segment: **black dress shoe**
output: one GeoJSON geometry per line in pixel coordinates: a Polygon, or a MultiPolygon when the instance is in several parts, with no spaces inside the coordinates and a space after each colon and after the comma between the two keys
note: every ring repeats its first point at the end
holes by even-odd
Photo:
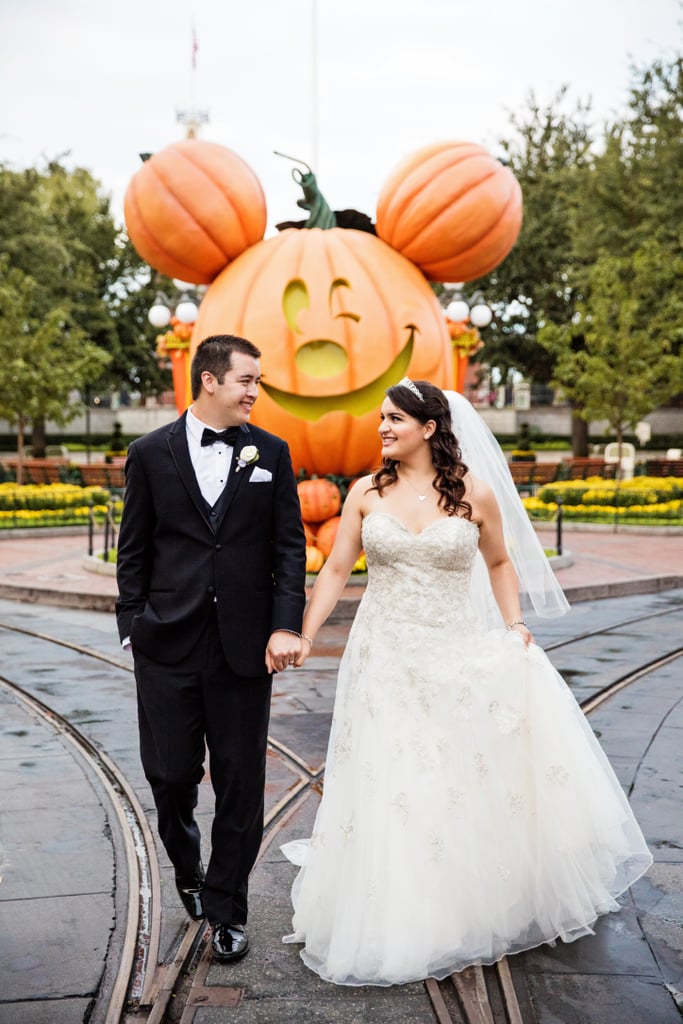
{"type": "Polygon", "coordinates": [[[245,956],[249,948],[249,940],[243,925],[219,925],[213,925],[212,946],[212,952],[215,959],[220,962],[228,962],[237,960],[245,956]]]}
{"type": "Polygon", "coordinates": [[[204,871],[201,862],[190,876],[176,876],[175,880],[177,889],[183,905],[190,917],[194,920],[201,920],[205,915],[202,898],[204,882],[204,871]]]}

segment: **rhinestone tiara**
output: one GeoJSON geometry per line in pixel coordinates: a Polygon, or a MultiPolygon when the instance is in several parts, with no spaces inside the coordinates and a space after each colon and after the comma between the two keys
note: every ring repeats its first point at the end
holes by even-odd
{"type": "Polygon", "coordinates": [[[412,391],[415,396],[421,401],[424,401],[422,393],[416,385],[411,379],[406,376],[398,382],[398,386],[402,386],[407,388],[412,391]]]}

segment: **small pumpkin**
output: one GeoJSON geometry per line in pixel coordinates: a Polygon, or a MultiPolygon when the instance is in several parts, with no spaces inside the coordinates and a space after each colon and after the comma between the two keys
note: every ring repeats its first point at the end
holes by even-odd
{"type": "Polygon", "coordinates": [[[334,544],[341,520],[341,516],[337,515],[325,521],[319,528],[316,537],[316,544],[326,558],[330,555],[334,544]]]}
{"type": "Polygon", "coordinates": [[[324,556],[321,550],[314,545],[306,545],[306,573],[318,573],[324,564],[324,556]]]}
{"type": "Polygon", "coordinates": [[[304,532],[307,546],[315,546],[315,531],[312,524],[303,521],[304,532]]]}
{"type": "Polygon", "coordinates": [[[483,276],[499,264],[514,246],[522,225],[522,192],[519,184],[511,171],[478,144],[465,142],[442,142],[421,148],[402,161],[392,173],[381,191],[377,206],[376,225],[378,236],[421,268],[428,278],[435,281],[468,281],[483,276]]]}
{"type": "Polygon", "coordinates": [[[341,495],[338,487],[334,482],[324,478],[300,481],[297,486],[301,508],[303,523],[320,523],[336,515],[341,507],[341,495]]]}
{"type": "Polygon", "coordinates": [[[265,197],[257,176],[244,160],[226,147],[210,142],[189,139],[174,143],[147,159],[131,179],[124,198],[124,214],[129,236],[138,253],[154,268],[167,276],[196,284],[210,283],[225,266],[246,249],[263,238],[267,218],[265,197]]]}

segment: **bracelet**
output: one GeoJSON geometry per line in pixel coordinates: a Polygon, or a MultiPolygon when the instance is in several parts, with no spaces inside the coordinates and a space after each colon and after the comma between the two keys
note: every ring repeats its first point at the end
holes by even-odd
{"type": "Polygon", "coordinates": [[[300,633],[297,631],[283,627],[276,631],[281,631],[291,633],[299,638],[307,641],[312,648],[313,645],[313,638],[304,633],[300,633]]]}
{"type": "Polygon", "coordinates": [[[525,622],[521,620],[516,620],[506,626],[507,630],[511,630],[517,625],[521,625],[528,628],[525,622]]]}

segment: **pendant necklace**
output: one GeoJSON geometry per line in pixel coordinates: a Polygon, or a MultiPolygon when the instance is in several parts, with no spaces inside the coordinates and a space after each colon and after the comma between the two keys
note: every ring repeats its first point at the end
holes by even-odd
{"type": "Polygon", "coordinates": [[[420,494],[417,488],[405,477],[401,477],[411,488],[416,494],[420,502],[425,502],[427,495],[425,494],[420,494]]]}

